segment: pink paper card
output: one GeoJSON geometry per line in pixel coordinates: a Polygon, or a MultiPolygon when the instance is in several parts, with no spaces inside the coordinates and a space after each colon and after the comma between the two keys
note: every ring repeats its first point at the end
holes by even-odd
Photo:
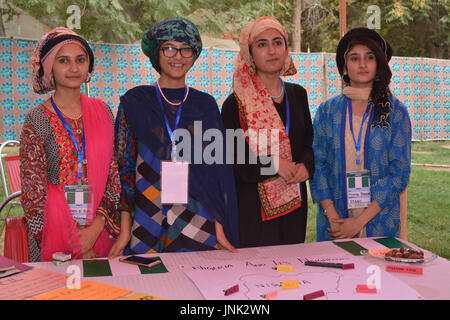
{"type": "Polygon", "coordinates": [[[50,291],[66,286],[66,280],[68,276],[66,275],[42,269],[35,269],[5,278],[0,279],[0,300],[23,300],[50,291]]]}
{"type": "Polygon", "coordinates": [[[32,267],[26,265],[12,260],[0,255],[0,269],[8,267],[13,266],[17,269],[21,271],[21,272],[26,271],[30,269],[32,269],[32,267]]]}

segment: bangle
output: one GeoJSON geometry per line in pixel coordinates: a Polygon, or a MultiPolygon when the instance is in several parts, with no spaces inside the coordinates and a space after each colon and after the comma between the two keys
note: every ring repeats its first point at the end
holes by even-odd
{"type": "Polygon", "coordinates": [[[330,203],[332,204],[327,205],[326,208],[322,206],[321,206],[323,211],[325,215],[327,215],[327,211],[330,211],[334,206],[333,202],[330,203]]]}

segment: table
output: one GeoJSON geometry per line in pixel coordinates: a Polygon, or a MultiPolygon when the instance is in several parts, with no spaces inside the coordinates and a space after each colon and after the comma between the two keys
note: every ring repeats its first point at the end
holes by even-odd
{"type": "MultiPolygon", "coordinates": [[[[237,253],[232,253],[224,250],[206,251],[182,253],[168,253],[150,254],[144,256],[160,256],[168,271],[167,273],[147,274],[83,278],[119,287],[168,299],[183,300],[204,300],[203,296],[196,286],[178,266],[182,265],[209,264],[222,263],[228,260],[242,261],[277,258],[286,258],[294,256],[334,255],[339,254],[351,256],[350,254],[333,243],[332,241],[278,246],[259,247],[239,249],[237,253]]],[[[418,275],[399,273],[389,273],[418,292],[424,299],[441,300],[450,300],[450,261],[438,256],[435,260],[418,266],[423,267],[423,275],[418,275]]],[[[67,265],[55,266],[50,262],[42,262],[38,263],[27,263],[31,266],[61,273],[66,273],[67,265]]],[[[366,256],[352,256],[356,263],[362,259],[371,259],[370,263],[385,269],[386,261],[366,256]]],[[[366,238],[364,239],[351,239],[368,249],[372,249],[375,238],[366,238]]],[[[82,266],[82,260],[71,260],[70,265],[82,266]]],[[[401,240],[405,244],[417,249],[418,247],[411,243],[401,240]]],[[[431,253],[422,249],[427,255],[431,253]]],[[[367,294],[367,299],[372,298],[367,294]]]]}

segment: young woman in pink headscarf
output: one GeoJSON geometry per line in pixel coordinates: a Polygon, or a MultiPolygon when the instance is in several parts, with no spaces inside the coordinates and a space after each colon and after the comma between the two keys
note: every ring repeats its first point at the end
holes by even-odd
{"type": "Polygon", "coordinates": [[[291,83],[285,83],[280,76],[288,76],[297,73],[288,50],[288,36],[281,24],[274,18],[262,17],[255,20],[243,29],[240,35],[240,50],[235,67],[233,87],[234,91],[225,101],[222,108],[222,118],[226,129],[241,130],[246,133],[245,155],[239,154],[239,145],[234,148],[234,170],[237,187],[239,214],[239,233],[242,247],[288,244],[304,242],[306,229],[307,209],[307,194],[305,181],[312,177],[314,170],[314,160],[312,147],[313,137],[313,129],[309,110],[306,90],[301,86],[291,83]],[[275,162],[275,171],[268,174],[264,169],[275,162]],[[252,139],[255,135],[260,137],[257,144],[252,139]]]}
{"type": "MultiPolygon", "coordinates": [[[[86,258],[103,257],[114,253],[113,243],[120,230],[121,219],[117,210],[120,188],[117,165],[113,151],[114,141],[113,116],[108,106],[98,99],[89,98],[80,92],[81,85],[89,81],[93,70],[94,58],[92,51],[87,42],[71,30],[64,28],[57,28],[40,38],[32,59],[33,69],[33,86],[36,93],[42,94],[54,91],[48,100],[28,112],[20,138],[21,175],[22,187],[22,203],[26,216],[29,236],[31,261],[51,261],[53,253],[58,252],[72,253],[72,258],[86,258]]],[[[123,216],[123,223],[129,222],[123,216]]]]}

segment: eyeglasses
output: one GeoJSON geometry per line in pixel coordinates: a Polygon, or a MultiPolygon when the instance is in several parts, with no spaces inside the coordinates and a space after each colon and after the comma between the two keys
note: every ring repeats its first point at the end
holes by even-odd
{"type": "Polygon", "coordinates": [[[185,58],[189,58],[193,56],[194,52],[193,48],[189,47],[178,48],[169,46],[165,47],[160,48],[163,52],[164,56],[168,57],[172,57],[176,56],[179,51],[181,55],[181,56],[185,58]]]}

